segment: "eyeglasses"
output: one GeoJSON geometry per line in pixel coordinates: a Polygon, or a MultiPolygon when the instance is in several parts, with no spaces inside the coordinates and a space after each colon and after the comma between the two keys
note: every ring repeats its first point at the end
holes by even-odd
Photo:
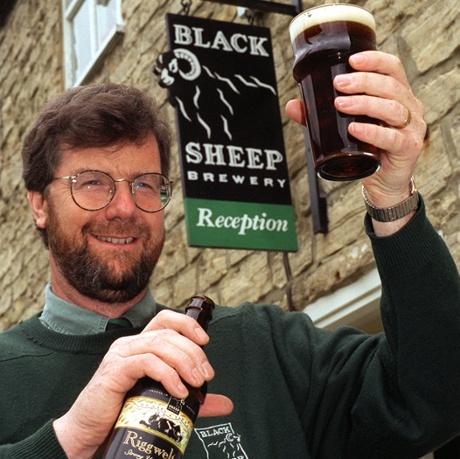
{"type": "Polygon", "coordinates": [[[71,186],[71,195],[76,205],[85,210],[92,211],[96,211],[105,208],[112,200],[116,191],[116,182],[127,182],[130,186],[133,199],[136,206],[143,211],[151,213],[157,212],[165,208],[172,196],[172,182],[167,177],[157,173],[147,173],[139,175],[133,180],[123,179],[114,179],[108,174],[104,172],[95,170],[84,171],[72,176],[57,177],[56,179],[70,180],[71,186]]]}

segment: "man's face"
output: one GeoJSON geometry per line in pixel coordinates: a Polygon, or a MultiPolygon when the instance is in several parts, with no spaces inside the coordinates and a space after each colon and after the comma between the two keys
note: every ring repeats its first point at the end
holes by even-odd
{"type": "MultiPolygon", "coordinates": [[[[117,183],[115,195],[109,205],[99,211],[89,211],[79,208],[74,202],[71,196],[69,182],[65,180],[56,180],[50,185],[45,201],[46,217],[43,221],[48,233],[51,262],[52,284],[61,280],[86,297],[106,303],[123,303],[135,298],[146,289],[151,275],[160,255],[164,242],[164,212],[147,213],[136,207],[131,194],[130,185],[126,182],[117,183]]],[[[115,179],[124,178],[131,180],[145,172],[161,172],[158,145],[151,135],[142,145],[128,144],[105,148],[89,148],[77,150],[64,150],[60,164],[55,173],[55,177],[74,175],[85,170],[99,170],[107,173],[115,179]]]]}

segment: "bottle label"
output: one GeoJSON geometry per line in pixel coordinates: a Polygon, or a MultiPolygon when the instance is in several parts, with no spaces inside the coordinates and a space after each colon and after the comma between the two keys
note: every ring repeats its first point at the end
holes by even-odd
{"type": "Polygon", "coordinates": [[[182,457],[193,430],[194,421],[196,417],[195,411],[187,404],[187,400],[174,398],[163,390],[156,388],[149,391],[149,396],[134,396],[127,398],[114,429],[125,429],[126,434],[123,443],[132,446],[136,446],[139,432],[145,432],[148,437],[152,436],[152,444],[162,440],[161,444],[165,445],[165,441],[173,447],[170,453],[163,451],[161,457],[174,458],[182,457]],[[179,452],[173,456],[173,450],[179,452]]]}

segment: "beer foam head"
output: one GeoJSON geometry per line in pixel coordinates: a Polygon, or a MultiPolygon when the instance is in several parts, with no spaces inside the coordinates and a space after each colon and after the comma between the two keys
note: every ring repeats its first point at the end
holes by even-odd
{"type": "Polygon", "coordinates": [[[328,22],[347,21],[360,23],[375,31],[375,21],[371,13],[362,7],[346,4],[328,4],[322,6],[314,7],[303,12],[296,16],[291,22],[289,27],[290,37],[292,41],[307,28],[328,22]]]}

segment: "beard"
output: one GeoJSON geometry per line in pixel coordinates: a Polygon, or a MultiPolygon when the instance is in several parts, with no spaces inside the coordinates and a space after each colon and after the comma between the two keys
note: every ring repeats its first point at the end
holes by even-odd
{"type": "Polygon", "coordinates": [[[79,244],[70,239],[64,232],[61,225],[55,217],[55,213],[50,211],[47,229],[49,240],[49,248],[52,252],[58,268],[70,285],[83,295],[94,300],[106,303],[123,303],[131,300],[141,293],[148,285],[151,276],[159,258],[164,244],[164,231],[157,235],[152,235],[150,228],[132,221],[121,224],[112,222],[106,225],[91,223],[86,224],[81,230],[83,242],[79,244]],[[107,257],[93,252],[89,246],[88,237],[84,236],[91,233],[96,234],[135,234],[143,239],[144,245],[139,255],[135,255],[121,251],[116,255],[111,255],[107,257]]]}

